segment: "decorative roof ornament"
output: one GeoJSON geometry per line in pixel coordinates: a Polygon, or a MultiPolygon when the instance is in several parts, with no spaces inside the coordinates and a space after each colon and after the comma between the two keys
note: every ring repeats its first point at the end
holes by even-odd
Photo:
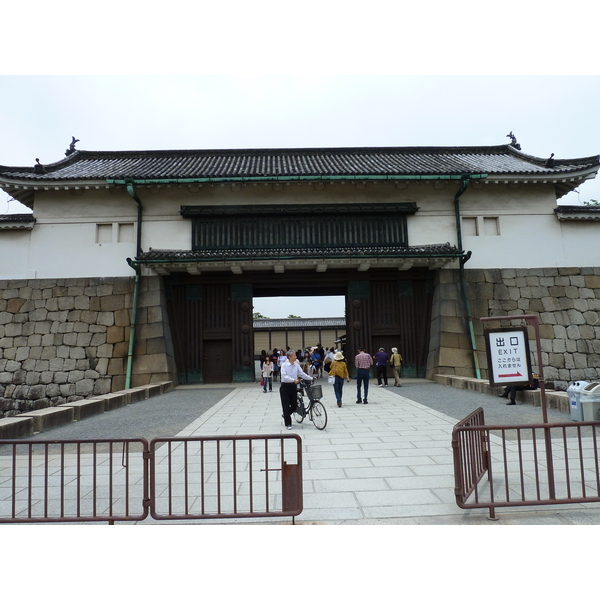
{"type": "Polygon", "coordinates": [[[36,158],[36,165],[34,165],[34,173],[39,174],[43,174],[47,171],[45,171],[45,167],[40,163],[39,158],[36,158]]]}
{"type": "Polygon", "coordinates": [[[511,146],[518,150],[521,150],[521,147],[512,131],[505,137],[507,137],[511,138],[511,142],[510,146],[511,146]]]}
{"type": "Polygon", "coordinates": [[[545,167],[552,168],[554,168],[554,153],[552,153],[550,157],[547,160],[545,164],[545,167]]]}
{"type": "Polygon", "coordinates": [[[76,151],[75,144],[81,140],[77,139],[73,136],[72,135],[72,140],[69,147],[65,152],[65,155],[68,156],[70,155],[76,151]]]}

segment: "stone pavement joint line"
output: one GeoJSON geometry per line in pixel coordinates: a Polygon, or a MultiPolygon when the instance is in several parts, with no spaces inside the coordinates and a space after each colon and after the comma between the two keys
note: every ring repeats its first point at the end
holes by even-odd
{"type": "MultiPolygon", "coordinates": [[[[452,430],[457,420],[387,389],[372,386],[368,405],[355,404],[353,384],[344,387],[344,407],[337,408],[332,387],[323,383],[324,403],[328,413],[327,429],[320,431],[306,418],[302,424],[294,422],[291,432],[284,428],[278,386],[270,393],[264,394],[259,384],[239,386],[178,433],[178,437],[299,434],[303,447],[303,465],[304,511],[294,519],[297,524],[406,524],[410,525],[423,524],[600,524],[600,507],[596,504],[500,508],[495,511],[500,520],[490,521],[488,509],[461,509],[456,505],[454,493],[454,471],[451,441],[452,430]]],[[[291,517],[199,520],[156,520],[149,517],[141,522],[131,521],[122,524],[291,524],[291,517]]],[[[167,447],[163,446],[158,452],[162,457],[167,447]]],[[[159,460],[158,467],[160,474],[164,468],[159,460]]],[[[163,489],[160,502],[165,502],[163,489]]],[[[119,464],[120,456],[116,456],[115,464],[119,464]]]]}
{"type": "MultiPolygon", "coordinates": [[[[385,389],[371,386],[368,405],[356,404],[352,383],[344,387],[344,407],[337,408],[332,387],[323,382],[324,402],[328,413],[327,429],[319,432],[307,418],[302,424],[294,423],[291,433],[299,434],[303,441],[304,510],[296,519],[296,524],[325,523],[366,524],[378,523],[429,524],[452,524],[577,523],[600,522],[600,509],[588,505],[550,506],[497,509],[498,521],[489,521],[487,509],[461,509],[456,505],[454,493],[454,473],[451,437],[455,419],[385,389]]],[[[275,434],[288,433],[283,424],[278,386],[270,393],[264,394],[261,387],[257,385],[237,388],[178,434],[184,436],[275,434]]],[[[242,520],[226,520],[230,523],[242,520]]],[[[270,521],[282,522],[281,518],[270,521]]]]}

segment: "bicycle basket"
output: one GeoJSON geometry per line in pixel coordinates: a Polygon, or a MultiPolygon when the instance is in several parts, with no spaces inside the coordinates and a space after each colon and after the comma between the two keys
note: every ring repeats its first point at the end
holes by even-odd
{"type": "Polygon", "coordinates": [[[306,391],[308,396],[310,400],[317,400],[322,398],[323,397],[322,393],[322,389],[321,385],[314,385],[306,388],[306,391]]]}

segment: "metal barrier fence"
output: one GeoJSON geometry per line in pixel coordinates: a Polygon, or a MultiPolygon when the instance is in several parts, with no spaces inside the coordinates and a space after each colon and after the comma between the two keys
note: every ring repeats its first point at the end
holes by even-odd
{"type": "Polygon", "coordinates": [[[45,441],[0,440],[0,523],[82,522],[97,521],[142,521],[150,515],[156,519],[205,519],[297,516],[303,510],[301,437],[289,435],[199,437],[191,438],[158,438],[149,442],[143,438],[45,441]]]}
{"type": "Polygon", "coordinates": [[[495,509],[499,507],[511,507],[600,502],[600,474],[599,451],[600,422],[546,423],[519,425],[485,426],[483,411],[480,407],[456,425],[452,434],[452,445],[454,457],[455,491],[457,505],[462,508],[489,508],[490,519],[495,519],[495,509]]]}
{"type": "Polygon", "coordinates": [[[223,436],[180,438],[157,438],[151,442],[150,488],[154,491],[150,505],[151,516],[156,519],[200,519],[293,516],[300,514],[303,508],[302,487],[302,462],[301,437],[291,434],[286,436],[280,435],[255,435],[228,437],[223,436]]]}

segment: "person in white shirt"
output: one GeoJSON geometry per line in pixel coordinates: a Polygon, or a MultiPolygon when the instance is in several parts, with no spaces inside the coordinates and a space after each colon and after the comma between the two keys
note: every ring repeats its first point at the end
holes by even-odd
{"type": "Polygon", "coordinates": [[[297,385],[300,378],[311,381],[315,378],[305,374],[300,365],[297,361],[296,352],[290,349],[286,354],[287,359],[281,366],[281,377],[280,396],[282,405],[284,422],[288,430],[292,428],[291,416],[296,409],[297,403],[297,385]]]}

